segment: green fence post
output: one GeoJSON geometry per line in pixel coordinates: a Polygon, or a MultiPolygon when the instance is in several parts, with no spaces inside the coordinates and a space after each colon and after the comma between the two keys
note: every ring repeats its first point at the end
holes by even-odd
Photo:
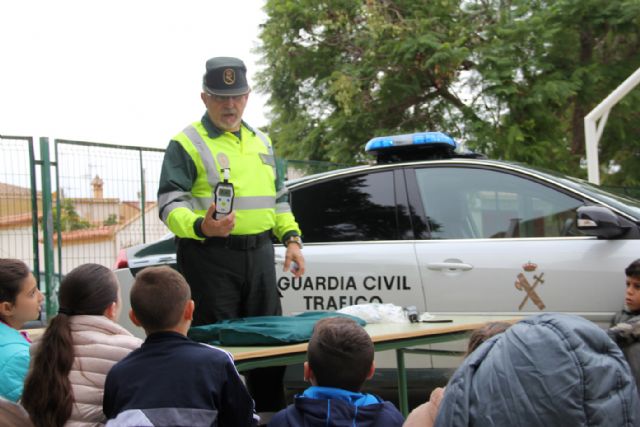
{"type": "Polygon", "coordinates": [[[143,243],[146,243],[146,214],[145,216],[146,210],[146,196],[145,173],[144,166],[143,162],[142,149],[139,149],[139,154],[141,187],[140,191],[141,207],[141,211],[142,235],[142,239],[143,243]]]}
{"type": "Polygon", "coordinates": [[[38,206],[37,193],[36,164],[34,144],[33,138],[29,138],[28,142],[29,160],[29,168],[31,192],[32,222],[32,239],[33,261],[33,273],[40,288],[40,264],[39,243],[38,206]]]}
{"type": "Polygon", "coordinates": [[[55,154],[54,162],[50,162],[50,165],[53,164],[55,168],[56,196],[55,204],[56,210],[56,216],[54,222],[58,226],[53,228],[56,230],[57,244],[56,248],[58,257],[57,270],[59,274],[58,279],[53,284],[59,284],[62,274],[62,226],[61,221],[62,209],[59,172],[58,161],[59,157],[57,140],[54,139],[54,156],[55,154]]]}
{"type": "Polygon", "coordinates": [[[46,307],[47,319],[54,315],[57,310],[57,299],[55,294],[53,277],[54,277],[53,226],[51,187],[51,168],[48,137],[40,137],[41,172],[42,184],[42,201],[43,215],[42,226],[43,232],[45,292],[46,292],[46,307]]]}

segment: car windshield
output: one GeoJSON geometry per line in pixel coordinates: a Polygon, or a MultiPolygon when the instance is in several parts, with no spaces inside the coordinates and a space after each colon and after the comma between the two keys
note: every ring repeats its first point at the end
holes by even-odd
{"type": "Polygon", "coordinates": [[[560,174],[552,171],[535,168],[541,175],[546,175],[554,181],[584,193],[609,205],[614,208],[619,210],[633,217],[640,221],[640,200],[618,194],[615,194],[585,180],[560,174]]]}

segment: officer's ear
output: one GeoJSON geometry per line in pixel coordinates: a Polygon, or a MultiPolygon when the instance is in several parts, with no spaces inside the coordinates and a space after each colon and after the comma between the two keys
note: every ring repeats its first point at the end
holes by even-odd
{"type": "Polygon", "coordinates": [[[205,106],[207,105],[206,98],[206,93],[202,92],[201,93],[201,99],[205,106]]]}

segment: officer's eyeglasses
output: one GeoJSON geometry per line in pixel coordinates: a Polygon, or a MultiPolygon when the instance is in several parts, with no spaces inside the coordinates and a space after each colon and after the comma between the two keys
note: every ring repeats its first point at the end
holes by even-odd
{"type": "Polygon", "coordinates": [[[215,101],[218,102],[224,102],[228,100],[233,100],[231,101],[237,102],[241,100],[246,94],[241,95],[227,96],[213,94],[207,93],[207,95],[215,101]]]}

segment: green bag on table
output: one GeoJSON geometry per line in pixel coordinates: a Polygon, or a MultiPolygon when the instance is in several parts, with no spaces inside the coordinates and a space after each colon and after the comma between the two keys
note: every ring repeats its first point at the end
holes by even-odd
{"type": "Polygon", "coordinates": [[[353,319],[362,326],[366,325],[365,321],[357,317],[334,312],[319,311],[317,312],[307,312],[294,316],[260,316],[226,320],[212,324],[192,327],[189,331],[188,336],[195,341],[224,346],[266,346],[281,345],[305,342],[310,339],[315,323],[321,319],[331,317],[344,317],[353,319]]]}

